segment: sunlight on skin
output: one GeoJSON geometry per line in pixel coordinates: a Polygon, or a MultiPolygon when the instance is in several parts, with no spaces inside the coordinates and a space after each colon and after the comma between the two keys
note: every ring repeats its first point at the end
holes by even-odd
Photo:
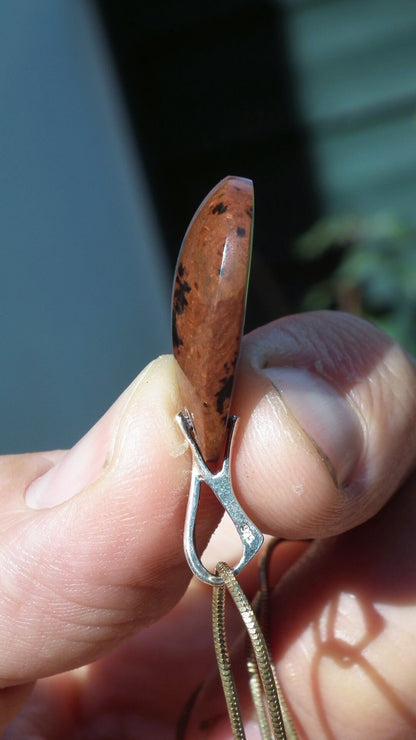
{"type": "MultiPolygon", "coordinates": [[[[315,539],[311,545],[283,543],[273,556],[272,645],[279,676],[302,737],[312,740],[353,740],[371,736],[413,738],[416,730],[413,700],[416,681],[416,542],[416,482],[408,477],[415,466],[416,432],[416,389],[414,369],[404,353],[384,335],[355,317],[327,313],[285,318],[247,337],[234,406],[240,418],[233,450],[232,475],[239,501],[258,526],[277,536],[315,539]],[[312,383],[301,407],[289,403],[263,370],[277,365],[313,368],[318,359],[320,377],[336,388],[365,421],[363,446],[342,487],[337,485],[334,464],[327,458],[323,425],[307,428],[307,421],[325,385],[312,383]]],[[[31,699],[5,732],[4,740],[40,736],[44,740],[99,740],[104,716],[115,736],[134,739],[149,732],[154,740],[173,738],[179,715],[196,686],[204,681],[189,720],[189,739],[230,740],[224,705],[215,670],[210,621],[211,589],[193,582],[183,598],[190,577],[181,546],[191,459],[174,420],[180,406],[171,358],[161,358],[150,366],[72,452],[18,456],[0,459],[1,537],[0,555],[4,576],[0,614],[0,646],[2,657],[1,721],[8,723],[29,688],[6,688],[92,661],[90,667],[39,681],[31,699]],[[55,484],[36,491],[47,508],[27,508],[23,498],[29,483],[43,474],[55,484]],[[88,484],[78,491],[81,473],[88,484]],[[54,494],[61,503],[53,507],[54,494]]],[[[230,610],[238,682],[245,711],[250,719],[239,617],[230,610]]],[[[218,506],[206,498],[199,523],[201,542],[207,542],[218,520],[218,506]]],[[[234,547],[225,532],[214,537],[210,559],[233,557],[234,547]]],[[[256,563],[240,577],[244,590],[251,596],[256,590],[256,563]]],[[[291,383],[285,374],[286,387],[294,394],[298,376],[291,383]]],[[[341,445],[341,429],[330,444],[341,445]]],[[[352,432],[346,413],[346,439],[352,432]]]]}

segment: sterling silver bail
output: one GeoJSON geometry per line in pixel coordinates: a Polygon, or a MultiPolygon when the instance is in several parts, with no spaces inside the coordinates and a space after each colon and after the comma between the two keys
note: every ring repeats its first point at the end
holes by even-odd
{"type": "Polygon", "coordinates": [[[210,572],[202,563],[196,551],[195,536],[195,530],[201,483],[203,480],[213,492],[233,522],[242,544],[243,550],[241,558],[231,571],[237,576],[256,554],[263,543],[264,539],[262,534],[249,518],[244,513],[233,492],[230,472],[230,455],[232,439],[237,417],[231,417],[228,423],[228,433],[225,453],[221,469],[215,473],[211,472],[205,462],[195,438],[192,426],[186,415],[180,411],[176,419],[191,447],[193,458],[192,476],[184,530],[184,549],[187,561],[192,572],[202,581],[211,585],[220,585],[224,582],[221,577],[210,572]]]}

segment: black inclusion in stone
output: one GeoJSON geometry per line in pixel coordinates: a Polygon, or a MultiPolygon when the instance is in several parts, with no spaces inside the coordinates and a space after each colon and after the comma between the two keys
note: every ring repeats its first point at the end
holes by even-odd
{"type": "Polygon", "coordinates": [[[191,287],[185,279],[181,279],[185,274],[185,269],[181,263],[178,268],[178,271],[176,279],[176,286],[174,293],[174,312],[181,315],[188,304],[186,294],[191,292],[191,287]]]}
{"type": "Polygon", "coordinates": [[[243,227],[237,227],[236,233],[237,231],[237,236],[240,237],[240,238],[245,236],[246,232],[245,228],[243,227]]]}
{"type": "Polygon", "coordinates": [[[172,343],[174,348],[179,348],[182,344],[183,346],[183,342],[178,333],[176,319],[176,314],[174,310],[172,313],[172,343]]]}
{"type": "Polygon", "coordinates": [[[212,210],[212,213],[215,214],[221,215],[227,211],[228,207],[227,205],[222,202],[216,204],[212,210]]]}
{"type": "Polygon", "coordinates": [[[188,303],[186,295],[191,292],[191,287],[184,277],[186,273],[184,265],[181,262],[178,267],[175,283],[175,288],[173,300],[172,323],[172,342],[174,347],[178,348],[183,345],[183,341],[180,336],[177,327],[177,315],[182,315],[188,303]]]}
{"type": "Polygon", "coordinates": [[[224,406],[226,402],[231,396],[232,389],[234,380],[234,375],[228,375],[230,376],[221,379],[222,386],[220,390],[216,395],[217,401],[217,405],[216,403],[218,414],[222,415],[224,410],[224,406]]]}

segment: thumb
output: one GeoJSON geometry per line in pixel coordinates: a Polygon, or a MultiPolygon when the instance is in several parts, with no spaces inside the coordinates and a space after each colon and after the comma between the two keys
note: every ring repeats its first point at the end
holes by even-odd
{"type": "MultiPolygon", "coordinates": [[[[148,366],[89,433],[71,451],[6,457],[0,459],[0,517],[2,572],[2,587],[0,595],[0,687],[14,685],[90,662],[141,626],[155,620],[171,608],[185,590],[190,575],[183,556],[182,534],[189,480],[189,455],[185,454],[187,446],[175,421],[179,405],[173,359],[164,357],[148,366]]],[[[203,527],[212,528],[215,514],[211,520],[208,507],[203,527]]]]}
{"type": "Polygon", "coordinates": [[[383,506],[414,467],[416,460],[416,379],[414,366],[401,346],[371,324],[354,316],[336,312],[318,312],[288,317],[261,328],[246,337],[234,409],[241,418],[234,451],[234,483],[243,506],[263,531],[290,539],[326,537],[349,529],[369,519],[383,506]]]}

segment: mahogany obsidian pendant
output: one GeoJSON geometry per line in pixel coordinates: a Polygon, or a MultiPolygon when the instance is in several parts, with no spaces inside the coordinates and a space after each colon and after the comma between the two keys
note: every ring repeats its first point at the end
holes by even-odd
{"type": "Polygon", "coordinates": [[[196,212],[188,228],[179,254],[173,289],[172,324],[173,351],[178,364],[178,377],[185,412],[192,425],[197,442],[205,461],[216,461],[223,450],[235,373],[243,327],[251,251],[254,197],[252,180],[230,176],[224,179],[209,193],[196,212]]]}

